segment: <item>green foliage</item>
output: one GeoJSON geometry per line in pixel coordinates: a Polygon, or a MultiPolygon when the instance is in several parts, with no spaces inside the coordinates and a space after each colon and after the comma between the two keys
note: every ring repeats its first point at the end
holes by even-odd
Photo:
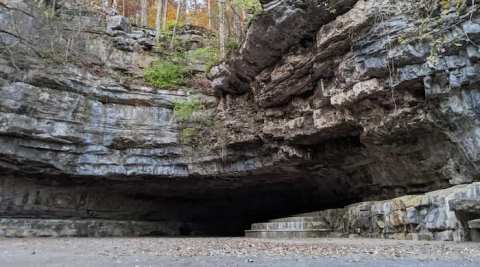
{"type": "Polygon", "coordinates": [[[40,15],[41,13],[45,18],[50,19],[56,18],[55,17],[55,9],[51,3],[46,2],[39,0],[34,0],[34,3],[35,1],[37,8],[41,11],[40,15]]]}
{"type": "Polygon", "coordinates": [[[240,47],[240,45],[238,41],[234,38],[229,38],[226,43],[226,49],[228,53],[231,53],[239,49],[240,47]]]}
{"type": "Polygon", "coordinates": [[[211,121],[212,121],[210,117],[200,116],[205,114],[198,113],[202,108],[201,102],[196,98],[192,98],[185,101],[179,101],[174,103],[174,118],[178,121],[181,128],[180,137],[180,141],[182,144],[186,144],[194,146],[201,144],[201,134],[205,131],[205,127],[209,127],[211,121]]]}
{"type": "Polygon", "coordinates": [[[454,6],[458,13],[459,12],[466,6],[466,0],[439,0],[439,3],[442,10],[442,12],[446,13],[454,6]]]}
{"type": "Polygon", "coordinates": [[[175,64],[180,65],[185,67],[187,63],[187,56],[184,52],[180,51],[178,51],[173,53],[168,56],[168,61],[169,61],[175,64]]]}
{"type": "Polygon", "coordinates": [[[185,67],[182,65],[167,61],[157,61],[144,71],[144,76],[145,82],[155,87],[160,88],[171,88],[183,84],[186,72],[185,67]]]}
{"type": "Polygon", "coordinates": [[[203,47],[205,48],[200,48],[193,50],[190,54],[190,60],[193,61],[201,62],[205,63],[207,71],[208,72],[212,67],[220,62],[220,60],[218,48],[210,47],[203,47]]]}
{"type": "MultiPolygon", "coordinates": [[[[167,27],[168,31],[174,31],[172,30],[176,27],[175,26],[176,21],[174,20],[169,20],[167,23],[167,27]]],[[[176,26],[177,29],[181,28],[185,26],[183,22],[179,21],[178,20],[178,24],[176,26]]]]}
{"type": "Polygon", "coordinates": [[[181,131],[180,142],[183,144],[191,144],[194,140],[194,138],[198,131],[198,129],[189,127],[187,128],[183,128],[181,131]]]}
{"type": "Polygon", "coordinates": [[[257,14],[262,11],[262,6],[259,0],[237,0],[237,2],[236,2],[239,7],[246,10],[250,13],[255,14],[257,14]]]}
{"type": "Polygon", "coordinates": [[[192,98],[192,99],[184,101],[175,102],[174,105],[174,115],[177,120],[182,121],[186,121],[191,120],[193,113],[201,109],[201,105],[200,101],[196,98],[192,98]]]}

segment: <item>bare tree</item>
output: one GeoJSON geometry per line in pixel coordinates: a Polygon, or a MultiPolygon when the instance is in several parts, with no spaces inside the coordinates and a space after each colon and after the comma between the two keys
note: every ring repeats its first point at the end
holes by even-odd
{"type": "Polygon", "coordinates": [[[240,11],[241,8],[238,5],[235,1],[232,1],[231,4],[231,8],[233,16],[233,22],[234,34],[237,39],[237,41],[239,41],[243,39],[243,28],[242,17],[240,11]]]}
{"type": "Polygon", "coordinates": [[[163,6],[162,23],[162,27],[163,31],[167,31],[168,21],[167,22],[168,16],[168,0],[163,0],[163,6]]]}
{"type": "Polygon", "coordinates": [[[141,0],[141,26],[145,27],[148,26],[148,1],[146,0],[141,0]]]}
{"type": "Polygon", "coordinates": [[[218,1],[219,7],[219,46],[220,56],[222,59],[225,58],[226,54],[225,48],[226,38],[226,21],[225,17],[226,11],[226,0],[220,0],[218,1]]]}
{"type": "Polygon", "coordinates": [[[173,31],[172,38],[170,44],[170,48],[171,50],[174,46],[174,42],[176,35],[176,33],[178,25],[180,13],[182,4],[182,0],[179,0],[177,6],[175,22],[173,31]]]}
{"type": "Polygon", "coordinates": [[[55,15],[55,10],[56,12],[55,8],[56,10],[56,0],[53,0],[52,5],[52,15],[55,15]]]}
{"type": "Polygon", "coordinates": [[[183,7],[182,9],[184,16],[184,23],[185,25],[190,23],[188,13],[188,9],[187,0],[183,0],[182,7],[183,7]]]}
{"type": "Polygon", "coordinates": [[[211,0],[207,0],[207,8],[208,24],[208,29],[212,29],[212,15],[211,4],[211,0]]]}
{"type": "Polygon", "coordinates": [[[156,41],[158,42],[160,38],[160,33],[162,28],[162,24],[163,18],[162,16],[163,12],[164,5],[163,7],[164,1],[165,0],[157,0],[156,20],[156,41]]]}

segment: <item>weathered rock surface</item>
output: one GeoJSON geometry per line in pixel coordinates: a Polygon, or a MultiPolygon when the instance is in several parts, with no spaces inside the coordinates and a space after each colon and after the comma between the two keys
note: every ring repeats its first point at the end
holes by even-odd
{"type": "MultiPolygon", "coordinates": [[[[311,25],[316,25],[316,33],[310,44],[287,44],[276,54],[270,42],[252,41],[256,49],[248,48],[248,38],[238,56],[211,74],[216,91],[225,95],[223,102],[229,144],[245,145],[254,143],[267,145],[278,144],[290,147],[297,157],[287,163],[300,172],[309,173],[313,183],[334,192],[337,199],[353,196],[366,200],[426,192],[459,184],[467,184],[480,179],[479,90],[480,67],[476,56],[478,37],[476,28],[480,25],[477,2],[465,2],[458,6],[441,6],[437,3],[426,7],[413,5],[408,1],[354,1],[347,10],[338,13],[335,19],[309,18],[311,25]],[[435,12],[424,15],[425,8],[432,8],[435,12]],[[249,51],[255,51],[258,55],[250,57],[249,51]]],[[[275,28],[276,20],[257,20],[250,30],[249,38],[273,38],[282,34],[254,34],[255,30],[275,28]]],[[[290,10],[297,10],[296,3],[284,1],[267,10],[265,16],[274,17],[276,11],[283,12],[285,5],[290,10]]],[[[282,30],[291,30],[297,35],[312,36],[310,29],[300,26],[299,28],[283,27],[282,30]]],[[[443,238],[439,232],[433,239],[454,239],[448,228],[443,238]]],[[[474,203],[466,202],[458,205],[474,211],[478,210],[474,203]]],[[[464,229],[460,228],[456,234],[461,234],[464,229]]]]}
{"type": "MultiPolygon", "coordinates": [[[[449,8],[434,4],[430,13],[408,1],[340,1],[280,0],[265,2],[265,10],[252,24],[239,53],[223,65],[214,68],[210,76],[218,97],[198,96],[207,104],[210,123],[198,132],[196,146],[182,142],[183,127],[173,116],[174,104],[191,98],[187,90],[163,91],[146,86],[138,79],[145,67],[161,55],[154,49],[153,34],[148,29],[128,28],[120,16],[110,20],[110,25],[96,12],[82,8],[81,1],[59,1],[54,20],[44,17],[40,7],[29,1],[6,1],[0,4],[0,165],[1,176],[0,213],[10,217],[25,218],[134,220],[180,223],[177,233],[239,233],[251,223],[298,212],[343,206],[360,201],[385,199],[410,194],[416,194],[480,180],[480,102],[479,17],[476,1],[449,8]]],[[[193,28],[184,30],[186,49],[202,46],[201,33],[193,28]]],[[[475,199],[451,203],[463,210],[477,210],[475,199]]],[[[188,127],[200,127],[190,121],[188,127]]]]}
{"type": "MultiPolygon", "coordinates": [[[[432,17],[422,17],[422,10],[407,1],[357,1],[331,21],[320,16],[308,20],[318,29],[310,45],[290,44],[264,64],[264,57],[248,55],[248,38],[238,57],[212,74],[213,82],[221,93],[227,95],[223,100],[229,144],[242,144],[255,143],[288,146],[295,150],[303,171],[322,178],[317,181],[331,188],[340,188],[326,181],[332,176],[350,190],[350,194],[360,195],[364,198],[423,192],[452,185],[472,182],[479,179],[479,119],[478,104],[480,94],[477,81],[480,75],[478,59],[473,55],[477,41],[473,24],[479,26],[477,4],[465,3],[461,8],[433,6],[436,11],[432,17]],[[249,75],[239,87],[234,81],[241,75],[249,75]],[[419,24],[424,21],[422,32],[418,34],[419,24]],[[232,93],[244,93],[240,97],[232,93]]],[[[293,3],[284,1],[266,10],[266,17],[283,12],[285,4],[291,11],[299,8],[293,3]]],[[[260,19],[250,28],[250,38],[254,38],[256,29],[275,28],[275,20],[264,21],[260,19]]],[[[266,53],[277,50],[271,48],[272,43],[256,41],[255,53],[266,53]]],[[[295,31],[294,36],[311,33],[308,28],[290,29],[295,31]]],[[[276,38],[264,33],[262,38],[276,38]]]]}
{"type": "Polygon", "coordinates": [[[480,183],[474,183],[469,185],[459,185],[447,189],[431,192],[421,195],[403,196],[389,201],[366,202],[349,206],[344,209],[343,224],[334,226],[336,230],[343,233],[371,237],[379,237],[400,239],[423,240],[463,241],[474,239],[474,233],[468,224],[469,220],[480,218],[480,210],[467,210],[451,204],[459,201],[466,202],[480,200],[480,183]]]}
{"type": "Polygon", "coordinates": [[[178,229],[179,225],[151,222],[127,221],[101,220],[74,220],[38,219],[10,219],[4,218],[0,220],[0,236],[5,237],[96,237],[110,237],[141,236],[164,235],[172,235],[178,233],[178,229]]]}
{"type": "Polygon", "coordinates": [[[114,16],[111,16],[107,18],[107,31],[111,32],[116,31],[121,31],[126,33],[130,32],[130,26],[126,18],[122,16],[118,15],[114,16]]]}
{"type": "Polygon", "coordinates": [[[260,223],[252,224],[252,229],[246,232],[246,236],[265,237],[295,237],[298,232],[306,231],[315,232],[321,229],[324,236],[336,237],[343,236],[368,237],[393,239],[414,240],[464,241],[469,240],[478,241],[477,236],[480,225],[474,218],[480,218],[480,209],[472,209],[470,205],[457,204],[464,203],[478,202],[480,198],[480,183],[473,183],[468,185],[458,185],[447,189],[430,192],[422,195],[409,195],[385,201],[372,201],[353,204],[341,209],[332,209],[295,215],[291,217],[272,220],[268,223],[260,223]]]}

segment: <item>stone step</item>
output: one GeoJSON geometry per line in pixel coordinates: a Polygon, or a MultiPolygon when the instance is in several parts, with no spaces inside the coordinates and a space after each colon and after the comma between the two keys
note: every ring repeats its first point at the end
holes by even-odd
{"type": "Polygon", "coordinates": [[[313,238],[324,237],[329,236],[332,232],[329,226],[325,224],[325,222],[318,217],[312,216],[294,216],[282,218],[273,219],[268,222],[256,223],[252,224],[251,229],[244,232],[246,237],[257,238],[313,238]]]}
{"type": "Polygon", "coordinates": [[[480,242],[480,219],[475,219],[477,220],[472,220],[468,222],[469,227],[470,229],[471,241],[476,242],[480,242]]]}
{"type": "Polygon", "coordinates": [[[469,228],[474,229],[480,229],[480,219],[475,219],[477,220],[472,220],[468,222],[469,226],[469,228]]]}
{"type": "Polygon", "coordinates": [[[310,212],[306,213],[296,214],[289,217],[319,217],[322,213],[324,211],[313,211],[315,212],[310,212]]]}
{"type": "Polygon", "coordinates": [[[274,219],[268,221],[270,222],[320,222],[320,219],[317,217],[305,216],[307,217],[289,217],[274,219]]]}
{"type": "Polygon", "coordinates": [[[79,219],[41,219],[19,218],[0,218],[0,237],[114,237],[139,236],[164,235],[173,231],[176,226],[170,223],[135,221],[101,220],[91,219],[87,220],[79,219]]]}
{"type": "Polygon", "coordinates": [[[312,238],[327,237],[332,231],[328,229],[317,229],[315,230],[305,230],[303,231],[299,230],[295,231],[273,230],[264,231],[260,230],[245,230],[245,236],[251,238],[280,238],[284,239],[295,238],[312,238]]]}
{"type": "Polygon", "coordinates": [[[327,229],[328,227],[323,222],[319,221],[290,221],[286,222],[276,222],[258,223],[252,224],[251,230],[283,230],[287,231],[316,230],[327,229]]]}

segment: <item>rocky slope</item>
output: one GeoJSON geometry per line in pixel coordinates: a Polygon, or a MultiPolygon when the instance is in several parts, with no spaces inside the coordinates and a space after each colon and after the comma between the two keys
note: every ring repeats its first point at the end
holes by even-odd
{"type": "Polygon", "coordinates": [[[479,66],[480,24],[477,1],[421,1],[417,7],[409,1],[270,1],[250,27],[246,39],[237,55],[209,73],[216,98],[204,91],[200,97],[214,125],[200,131],[195,145],[181,141],[184,127],[173,115],[174,103],[192,98],[192,89],[158,90],[144,85],[139,79],[143,69],[162,54],[153,48],[152,35],[147,29],[130,28],[118,15],[104,19],[98,11],[85,9],[80,1],[59,1],[54,14],[35,2],[7,0],[0,3],[0,142],[1,195],[0,210],[3,216],[25,218],[139,220],[154,221],[165,225],[164,234],[239,233],[254,221],[306,211],[341,207],[351,203],[426,192],[459,184],[471,183],[480,179],[479,66]]]}

